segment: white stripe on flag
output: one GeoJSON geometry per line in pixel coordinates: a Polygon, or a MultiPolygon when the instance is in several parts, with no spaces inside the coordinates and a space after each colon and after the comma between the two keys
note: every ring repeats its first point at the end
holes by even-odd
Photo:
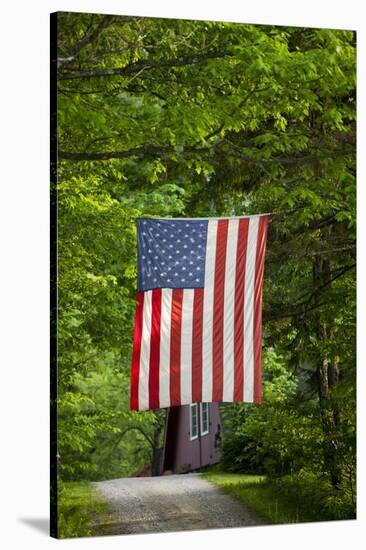
{"type": "Polygon", "coordinates": [[[226,255],[225,272],[224,318],[223,337],[223,401],[233,401],[234,391],[234,331],[235,293],[236,267],[236,260],[237,244],[239,223],[239,219],[229,220],[226,255]]]}
{"type": "Polygon", "coordinates": [[[151,324],[152,312],[152,291],[146,291],[144,296],[143,315],[142,340],[141,341],[140,367],[139,382],[139,410],[145,410],[149,408],[149,391],[148,387],[149,375],[150,351],[151,324]]]}
{"type": "Polygon", "coordinates": [[[162,289],[161,310],[160,346],[160,358],[159,381],[159,402],[161,408],[170,406],[170,345],[171,321],[172,289],[162,289]]]}
{"type": "Polygon", "coordinates": [[[203,325],[202,344],[202,402],[212,402],[212,356],[213,334],[213,307],[214,291],[215,269],[216,252],[217,220],[212,220],[208,221],[207,236],[205,270],[204,293],[203,325]]]}
{"type": "Polygon", "coordinates": [[[254,380],[254,340],[253,336],[254,318],[254,295],[255,273],[257,239],[259,223],[259,216],[250,218],[249,225],[247,251],[245,273],[244,319],[244,402],[253,402],[254,380]]]}
{"type": "Polygon", "coordinates": [[[192,402],[192,339],[193,317],[193,311],[194,289],[183,289],[182,314],[181,337],[181,405],[187,404],[192,402]]]}

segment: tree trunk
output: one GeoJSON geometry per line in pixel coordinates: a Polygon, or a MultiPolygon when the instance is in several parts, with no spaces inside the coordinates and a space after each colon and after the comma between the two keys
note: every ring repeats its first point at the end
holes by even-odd
{"type": "Polygon", "coordinates": [[[161,445],[161,436],[163,429],[165,425],[166,417],[166,411],[162,411],[155,414],[155,423],[153,437],[152,453],[151,462],[151,476],[157,476],[161,475],[161,458],[163,449],[161,445]]]}
{"type": "Polygon", "coordinates": [[[161,472],[160,469],[160,464],[161,452],[162,450],[160,446],[160,436],[162,427],[161,427],[160,423],[157,423],[154,430],[153,439],[153,444],[154,442],[151,463],[151,472],[152,476],[159,476],[161,472]]]}
{"type": "MultiPolygon", "coordinates": [[[[341,485],[342,479],[342,473],[340,457],[339,426],[340,422],[338,405],[332,394],[332,390],[337,386],[339,379],[339,369],[338,365],[335,361],[331,361],[324,355],[318,359],[317,373],[319,402],[323,431],[323,453],[325,468],[329,474],[332,485],[337,489],[341,485]]],[[[331,271],[329,261],[317,257],[313,265],[313,278],[315,288],[324,285],[329,280],[331,271]]],[[[321,348],[324,349],[330,328],[329,323],[321,320],[319,312],[316,315],[316,328],[317,338],[321,348]]],[[[316,295],[315,300],[319,299],[316,295]]]]}
{"type": "Polygon", "coordinates": [[[336,402],[332,397],[332,385],[331,380],[338,371],[338,365],[329,363],[328,359],[324,359],[318,370],[318,381],[319,399],[323,429],[324,436],[323,445],[324,460],[325,466],[329,474],[333,486],[338,488],[342,481],[342,473],[340,459],[339,424],[339,410],[336,402]]]}

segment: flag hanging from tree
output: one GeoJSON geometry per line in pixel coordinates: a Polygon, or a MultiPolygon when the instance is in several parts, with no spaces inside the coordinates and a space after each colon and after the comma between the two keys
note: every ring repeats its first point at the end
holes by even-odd
{"type": "Polygon", "coordinates": [[[224,401],[228,402],[241,401],[257,403],[261,401],[261,361],[262,289],[268,221],[268,214],[244,217],[191,219],[141,218],[137,219],[138,261],[138,284],[131,377],[131,396],[130,405],[132,410],[145,410],[201,402],[224,401]]]}

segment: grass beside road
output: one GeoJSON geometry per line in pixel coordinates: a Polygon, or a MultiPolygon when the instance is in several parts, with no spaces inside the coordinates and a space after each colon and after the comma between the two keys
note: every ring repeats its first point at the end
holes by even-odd
{"type": "Polygon", "coordinates": [[[281,499],[278,494],[274,494],[272,485],[265,476],[238,474],[212,471],[204,473],[204,477],[219,488],[233,496],[245,504],[255,512],[262,519],[266,522],[273,524],[282,523],[292,523],[300,520],[294,512],[293,508],[281,499]]]}
{"type": "Polygon", "coordinates": [[[215,470],[209,470],[202,474],[206,479],[221,489],[244,503],[266,522],[273,524],[280,524],[347,519],[354,519],[355,515],[352,505],[348,499],[340,499],[340,495],[325,482],[314,476],[305,475],[280,478],[273,480],[264,476],[225,473],[215,470]]]}
{"type": "Polygon", "coordinates": [[[268,490],[266,486],[266,480],[265,476],[238,474],[229,473],[217,471],[205,471],[202,476],[216,486],[239,500],[251,508],[260,518],[269,523],[277,523],[274,519],[268,503],[268,490]]]}
{"type": "Polygon", "coordinates": [[[83,537],[90,536],[96,536],[103,534],[98,528],[98,518],[106,516],[110,510],[109,504],[105,502],[99,492],[88,482],[64,482],[60,484],[59,493],[59,506],[58,511],[59,533],[59,538],[83,537]]]}

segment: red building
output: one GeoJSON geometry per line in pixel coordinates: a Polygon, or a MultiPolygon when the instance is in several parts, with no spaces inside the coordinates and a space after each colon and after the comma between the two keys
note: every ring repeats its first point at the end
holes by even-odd
{"type": "Polygon", "coordinates": [[[162,473],[166,472],[181,473],[195,470],[207,465],[219,462],[219,448],[221,440],[221,421],[218,403],[197,403],[178,407],[171,407],[168,413],[165,434],[165,439],[162,460],[162,473]]]}

